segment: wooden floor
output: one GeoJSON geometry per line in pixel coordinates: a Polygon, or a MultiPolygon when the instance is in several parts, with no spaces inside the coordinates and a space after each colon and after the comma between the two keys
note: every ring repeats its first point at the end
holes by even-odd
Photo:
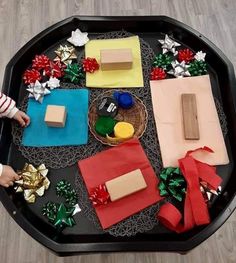
{"type": "MultiPolygon", "coordinates": [[[[0,59],[0,85],[2,82],[5,65],[16,52],[20,48],[29,40],[42,30],[55,23],[63,19],[72,15],[96,15],[100,16],[111,15],[166,15],[177,19],[196,29],[215,43],[229,58],[236,65],[236,0],[93,0],[0,0],[0,46],[1,50],[0,59]]],[[[223,263],[236,262],[236,213],[234,213],[228,221],[214,235],[201,245],[186,255],[182,256],[177,254],[163,253],[141,253],[101,254],[60,258],[54,255],[43,247],[24,232],[11,218],[0,204],[0,263],[47,263],[99,262],[103,263],[110,262],[115,263],[120,262],[139,263],[143,262],[188,263],[223,263]]]]}

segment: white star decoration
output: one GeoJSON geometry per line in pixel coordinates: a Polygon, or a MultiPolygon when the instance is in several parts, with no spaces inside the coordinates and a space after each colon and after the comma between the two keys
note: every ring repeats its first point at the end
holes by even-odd
{"type": "Polygon", "coordinates": [[[56,88],[59,87],[60,87],[60,80],[55,77],[50,77],[49,81],[47,81],[47,85],[51,90],[56,88]]]}
{"type": "Polygon", "coordinates": [[[184,60],[180,64],[177,60],[171,63],[173,68],[174,69],[172,69],[167,73],[173,75],[177,78],[181,78],[187,76],[191,76],[190,72],[188,71],[189,65],[186,65],[184,60]]]}
{"type": "Polygon", "coordinates": [[[201,51],[199,51],[199,53],[198,51],[194,57],[196,60],[201,61],[205,61],[205,59],[206,53],[205,53],[201,51]]]}
{"type": "Polygon", "coordinates": [[[74,30],[76,31],[72,31],[71,36],[71,37],[66,40],[75,46],[83,46],[89,41],[88,34],[87,32],[82,32],[78,29],[74,30]]]}
{"type": "Polygon", "coordinates": [[[157,40],[162,44],[163,54],[164,54],[168,52],[172,52],[175,55],[179,54],[177,53],[179,52],[175,50],[176,47],[181,46],[178,42],[176,42],[170,38],[169,37],[168,35],[165,35],[165,40],[157,40]]]}
{"type": "Polygon", "coordinates": [[[29,97],[31,97],[35,99],[37,101],[41,103],[43,102],[43,100],[44,96],[49,94],[51,93],[46,87],[47,83],[46,82],[41,84],[38,80],[33,84],[31,84],[27,87],[30,87],[26,90],[30,92],[29,97]]]}

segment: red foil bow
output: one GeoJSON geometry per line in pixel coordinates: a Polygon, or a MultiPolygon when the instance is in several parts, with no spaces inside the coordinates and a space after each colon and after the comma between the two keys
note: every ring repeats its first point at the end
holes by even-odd
{"type": "Polygon", "coordinates": [[[196,225],[202,225],[210,223],[210,218],[207,205],[202,194],[199,186],[201,181],[206,182],[210,187],[216,191],[223,180],[217,175],[215,167],[209,165],[196,160],[190,155],[194,152],[201,150],[212,153],[213,151],[207,147],[202,147],[204,148],[199,148],[193,151],[188,151],[185,157],[179,160],[179,166],[185,179],[187,183],[187,188],[184,207],[184,212],[183,225],[181,222],[182,216],[178,209],[173,205],[169,203],[164,204],[161,208],[157,216],[161,223],[170,229],[178,233],[182,233],[191,229],[196,225]]]}
{"type": "Polygon", "coordinates": [[[44,74],[47,75],[49,77],[51,77],[60,78],[64,76],[64,70],[66,67],[66,65],[61,63],[60,61],[56,61],[54,62],[50,62],[49,66],[46,69],[45,67],[44,74]]]}
{"type": "Polygon", "coordinates": [[[93,73],[95,71],[99,69],[99,65],[96,59],[94,58],[86,58],[82,60],[82,62],[83,68],[85,72],[93,73]]]}
{"type": "Polygon", "coordinates": [[[155,67],[157,68],[153,68],[151,74],[150,73],[151,80],[159,80],[164,79],[166,78],[166,74],[164,70],[161,68],[155,67]]]}
{"type": "Polygon", "coordinates": [[[100,184],[100,185],[96,187],[93,189],[92,190],[89,195],[89,198],[92,202],[93,206],[103,205],[107,204],[110,200],[110,197],[108,192],[107,191],[105,184],[100,184]]]}
{"type": "Polygon", "coordinates": [[[39,71],[43,69],[45,69],[49,67],[50,65],[50,59],[45,55],[36,55],[34,59],[32,61],[32,68],[33,68],[39,71]]]}
{"type": "Polygon", "coordinates": [[[34,83],[38,80],[38,81],[42,79],[41,78],[40,72],[34,69],[30,69],[32,70],[26,70],[23,75],[23,80],[25,84],[29,84],[34,83]]]}
{"type": "Polygon", "coordinates": [[[194,53],[189,49],[181,49],[183,50],[179,50],[178,53],[178,58],[179,62],[185,61],[187,63],[191,62],[194,58],[194,53]]]}

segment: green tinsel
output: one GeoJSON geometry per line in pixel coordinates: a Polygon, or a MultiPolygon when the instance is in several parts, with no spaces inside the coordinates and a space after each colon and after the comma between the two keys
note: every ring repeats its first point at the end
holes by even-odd
{"type": "Polygon", "coordinates": [[[66,69],[64,70],[65,74],[64,79],[68,79],[70,81],[75,84],[78,84],[80,80],[85,78],[85,76],[82,66],[80,66],[76,63],[71,63],[73,64],[68,64],[66,69]]]}
{"type": "Polygon", "coordinates": [[[196,60],[192,62],[189,65],[188,71],[190,72],[191,76],[198,76],[207,74],[207,65],[205,61],[200,61],[196,60]]]}
{"type": "Polygon", "coordinates": [[[173,60],[173,57],[169,55],[165,54],[160,54],[162,53],[158,54],[157,54],[154,59],[153,63],[153,67],[160,67],[166,70],[166,69],[170,68],[171,64],[173,60]]]}

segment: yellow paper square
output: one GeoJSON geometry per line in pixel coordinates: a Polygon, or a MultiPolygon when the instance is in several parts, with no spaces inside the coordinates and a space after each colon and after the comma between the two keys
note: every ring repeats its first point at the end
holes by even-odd
{"type": "Polygon", "coordinates": [[[100,69],[93,73],[86,73],[86,86],[93,88],[122,88],[143,87],[143,78],[141,58],[141,54],[139,38],[140,37],[136,36],[126,38],[118,39],[94,40],[88,42],[85,46],[85,56],[98,59],[97,60],[100,64],[100,49],[112,49],[131,48],[133,56],[133,65],[132,69],[126,70],[119,70],[103,71],[100,69]]]}

